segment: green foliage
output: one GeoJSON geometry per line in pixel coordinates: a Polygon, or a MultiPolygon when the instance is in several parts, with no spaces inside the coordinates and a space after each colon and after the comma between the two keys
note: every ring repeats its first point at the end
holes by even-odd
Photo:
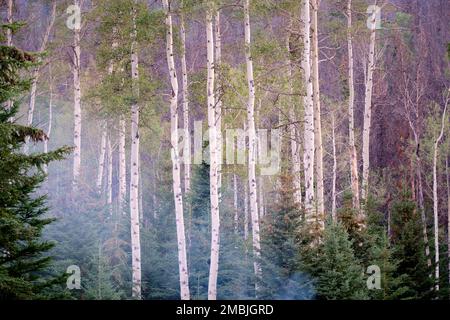
{"type": "Polygon", "coordinates": [[[297,261],[299,260],[298,253],[297,232],[300,220],[300,213],[294,204],[292,196],[292,180],[290,176],[284,175],[280,177],[281,181],[281,199],[269,208],[270,211],[264,220],[262,236],[262,264],[263,276],[261,281],[260,298],[265,299],[301,300],[310,299],[314,296],[314,291],[310,277],[305,273],[300,270],[297,261]]]}
{"type": "Polygon", "coordinates": [[[47,241],[42,240],[42,230],[54,220],[44,217],[47,210],[46,197],[37,195],[38,189],[46,177],[41,168],[51,162],[57,160],[61,160],[71,149],[63,148],[44,154],[35,154],[29,155],[23,154],[20,149],[24,144],[26,137],[36,142],[42,141],[47,138],[41,130],[16,124],[8,120],[15,115],[18,107],[16,100],[18,95],[28,88],[29,81],[22,78],[19,73],[33,64],[33,56],[14,47],[0,46],[0,105],[5,105],[7,101],[11,101],[12,109],[1,108],[0,113],[0,261],[0,299],[42,299],[47,298],[44,291],[58,282],[56,278],[44,277],[43,273],[50,263],[51,258],[45,254],[52,248],[53,244],[47,241]]]}
{"type": "Polygon", "coordinates": [[[427,266],[425,254],[425,249],[420,218],[413,201],[411,201],[410,196],[407,192],[403,192],[398,199],[392,206],[392,244],[394,249],[393,258],[397,260],[398,264],[394,274],[398,277],[405,277],[404,285],[409,289],[399,296],[403,299],[418,299],[429,298],[431,294],[430,290],[433,284],[430,275],[431,270],[427,266]]]}
{"type": "Polygon", "coordinates": [[[314,286],[317,293],[317,298],[330,300],[367,299],[368,295],[366,285],[363,275],[363,268],[360,264],[353,251],[353,243],[350,239],[345,227],[339,223],[333,223],[325,229],[323,237],[322,243],[316,247],[309,248],[313,253],[309,255],[309,259],[302,263],[314,278],[314,286]]]}

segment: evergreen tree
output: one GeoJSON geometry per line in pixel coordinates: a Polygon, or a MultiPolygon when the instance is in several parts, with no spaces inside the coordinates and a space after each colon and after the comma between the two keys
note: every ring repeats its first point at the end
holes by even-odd
{"type": "Polygon", "coordinates": [[[357,299],[368,299],[366,284],[363,275],[363,269],[355,255],[352,246],[353,244],[344,226],[340,223],[333,223],[325,229],[322,242],[318,247],[309,248],[310,254],[303,258],[302,265],[314,278],[314,284],[318,299],[340,300],[357,299]]]}
{"type": "Polygon", "coordinates": [[[42,277],[43,271],[50,265],[51,257],[45,255],[53,245],[49,242],[42,240],[41,236],[44,228],[54,220],[43,217],[47,210],[45,196],[37,196],[36,192],[46,177],[42,169],[44,165],[56,160],[61,160],[71,149],[63,148],[44,154],[25,155],[20,151],[27,138],[37,143],[46,139],[45,133],[37,128],[22,126],[9,120],[15,115],[18,108],[17,98],[19,94],[28,89],[30,82],[21,78],[20,72],[27,69],[33,65],[34,59],[33,55],[11,46],[2,46],[0,48],[0,108],[0,299],[33,299],[46,298],[44,291],[50,286],[57,282],[57,278],[50,278],[42,277]],[[12,107],[9,111],[4,107],[8,101],[12,101],[12,107]]]}
{"type": "Polygon", "coordinates": [[[287,300],[311,299],[314,295],[310,277],[299,269],[297,262],[298,258],[297,235],[300,213],[293,200],[292,177],[283,174],[280,178],[281,186],[280,195],[281,199],[275,203],[270,208],[269,216],[266,216],[263,224],[262,249],[262,266],[263,274],[260,294],[262,299],[283,299],[287,300]]]}
{"type": "Polygon", "coordinates": [[[394,249],[393,257],[399,261],[395,274],[399,277],[405,277],[405,286],[409,289],[399,296],[403,299],[417,299],[430,298],[432,294],[431,289],[433,285],[430,275],[430,270],[427,266],[425,254],[425,248],[422,233],[421,221],[414,202],[410,199],[410,195],[405,191],[400,195],[400,199],[393,204],[392,209],[392,241],[394,249]]]}

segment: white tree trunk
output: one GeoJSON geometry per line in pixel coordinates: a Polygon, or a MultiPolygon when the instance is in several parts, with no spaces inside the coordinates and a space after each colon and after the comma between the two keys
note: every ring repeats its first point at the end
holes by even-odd
{"type": "Polygon", "coordinates": [[[264,216],[265,211],[264,204],[264,203],[263,178],[261,175],[258,180],[259,180],[258,186],[259,194],[258,198],[259,202],[259,216],[261,220],[264,216]]]}
{"type": "Polygon", "coordinates": [[[184,14],[182,13],[180,18],[181,44],[182,55],[181,57],[182,79],[182,96],[183,110],[184,132],[184,148],[183,152],[184,160],[184,190],[186,194],[190,192],[191,176],[191,166],[190,168],[191,160],[191,145],[189,125],[189,107],[188,84],[187,66],[186,57],[186,35],[184,14]]]}
{"type": "Polygon", "coordinates": [[[248,184],[244,184],[244,238],[245,242],[248,238],[249,230],[248,231],[249,221],[249,211],[248,204],[249,200],[248,193],[248,184]]]}
{"type": "Polygon", "coordinates": [[[352,0],[348,0],[347,7],[347,35],[348,57],[349,97],[348,113],[349,129],[349,154],[351,181],[351,186],[353,201],[353,207],[359,212],[360,207],[359,192],[359,180],[358,167],[357,154],[355,142],[354,119],[354,102],[355,98],[354,77],[354,60],[353,56],[352,33],[352,0]]]}
{"type": "Polygon", "coordinates": [[[98,194],[99,193],[100,195],[102,191],[102,186],[104,170],[107,142],[107,126],[106,121],[103,121],[101,127],[101,138],[100,155],[98,165],[98,169],[96,185],[98,194]]]}
{"type": "Polygon", "coordinates": [[[364,113],[363,136],[363,154],[362,152],[363,168],[362,187],[361,194],[362,200],[366,202],[369,189],[369,180],[370,158],[370,136],[371,128],[372,106],[373,77],[375,66],[375,56],[376,34],[376,12],[374,9],[371,19],[371,29],[367,73],[365,85],[365,104],[364,113]]]}
{"type": "Polygon", "coordinates": [[[248,174],[250,209],[250,214],[252,225],[253,255],[254,253],[254,269],[256,280],[255,286],[256,296],[258,293],[258,286],[261,276],[261,267],[259,262],[260,256],[260,233],[256,178],[256,156],[257,148],[254,110],[255,98],[255,87],[253,69],[253,59],[251,53],[251,33],[249,9],[250,5],[250,0],[244,0],[245,53],[247,74],[248,90],[248,101],[247,110],[248,122],[247,126],[249,142],[248,159],[248,174]]]}
{"type": "MultiPolygon", "coordinates": [[[[447,99],[442,117],[442,120],[440,133],[434,143],[433,156],[433,200],[434,222],[434,235],[435,257],[435,290],[439,292],[439,279],[440,281],[439,268],[440,264],[439,259],[439,215],[438,206],[437,173],[437,168],[438,148],[441,141],[443,137],[446,121],[446,114],[448,103],[448,99],[447,99]]],[[[450,89],[449,92],[450,95],[450,89]]]]}
{"type": "MultiPolygon", "coordinates": [[[[81,164],[81,132],[82,128],[81,111],[81,86],[80,82],[81,72],[81,60],[80,37],[80,29],[75,26],[74,32],[74,36],[73,51],[74,51],[72,64],[74,87],[74,139],[73,146],[74,144],[73,171],[73,182],[74,190],[77,190],[80,176],[81,164]]],[[[80,6],[80,0],[74,0],[74,5],[80,6]]]]}
{"type": "MultiPolygon", "coordinates": [[[[31,87],[30,98],[27,117],[27,126],[31,126],[33,122],[33,118],[34,114],[36,97],[37,88],[37,84],[38,78],[40,74],[40,67],[39,65],[34,68],[31,83],[31,87]]],[[[39,49],[38,53],[43,53],[46,49],[50,34],[54,24],[56,16],[56,1],[53,0],[51,13],[49,22],[45,31],[44,36],[39,49]]],[[[29,145],[29,139],[26,139],[25,149],[25,153],[28,153],[29,145]]]]}
{"type": "Polygon", "coordinates": [[[235,174],[233,174],[233,198],[234,218],[234,230],[236,235],[238,232],[239,213],[238,202],[238,192],[237,187],[238,189],[237,180],[237,175],[235,174]]]}
{"type": "Polygon", "coordinates": [[[107,148],[108,152],[107,157],[107,162],[108,166],[107,173],[107,204],[108,210],[110,215],[112,215],[112,177],[113,163],[112,159],[113,153],[111,141],[111,137],[110,134],[107,138],[107,148]]]}
{"type": "Polygon", "coordinates": [[[133,26],[132,37],[131,60],[133,95],[134,100],[131,109],[131,136],[130,177],[130,201],[131,236],[132,258],[132,297],[135,299],[141,299],[141,256],[140,233],[139,208],[139,150],[140,146],[139,127],[139,106],[137,101],[139,94],[139,87],[138,83],[139,77],[139,63],[137,49],[137,43],[136,10],[137,2],[135,0],[133,8],[133,26]]]}
{"type": "Polygon", "coordinates": [[[301,20],[303,27],[302,33],[303,39],[303,52],[301,64],[302,66],[304,77],[304,84],[306,88],[306,94],[304,98],[304,165],[305,187],[305,202],[306,219],[308,223],[316,223],[316,218],[314,215],[314,171],[315,149],[314,107],[313,104],[313,87],[311,71],[311,55],[310,32],[311,21],[310,14],[310,0],[303,0],[301,20]]]}
{"type": "Polygon", "coordinates": [[[325,225],[324,190],[323,165],[323,146],[322,141],[321,118],[320,86],[319,81],[319,57],[318,34],[318,18],[319,0],[313,0],[312,3],[313,12],[312,17],[312,27],[313,31],[312,36],[312,51],[313,55],[312,60],[313,84],[314,117],[315,148],[316,147],[315,153],[316,159],[316,181],[317,187],[316,191],[317,197],[316,201],[317,205],[317,218],[320,230],[323,230],[325,225]]]}
{"type": "Polygon", "coordinates": [[[210,190],[211,212],[211,253],[208,292],[208,300],[215,300],[217,297],[217,282],[219,259],[219,231],[220,227],[219,204],[219,189],[218,182],[219,167],[217,150],[217,128],[216,124],[217,116],[216,112],[215,85],[214,46],[213,21],[213,13],[211,8],[207,8],[206,17],[207,49],[207,86],[208,118],[209,140],[210,166],[210,190]]]}
{"type": "Polygon", "coordinates": [[[289,57],[288,62],[288,78],[289,92],[291,96],[289,98],[290,105],[289,110],[289,120],[290,124],[288,127],[290,141],[292,164],[292,172],[294,192],[293,193],[294,202],[298,209],[301,209],[302,204],[301,175],[301,159],[297,139],[297,134],[296,123],[297,121],[295,113],[295,105],[292,97],[294,93],[293,84],[293,69],[292,62],[290,57],[291,53],[290,42],[290,34],[287,38],[287,48],[289,57]]]}
{"type": "MultiPolygon", "coordinates": [[[[217,130],[216,128],[217,138],[217,146],[218,168],[218,179],[219,197],[219,201],[221,198],[221,192],[220,192],[222,184],[222,171],[223,152],[223,148],[222,125],[222,98],[219,96],[217,99],[215,111],[216,117],[216,122],[217,130]]],[[[221,65],[222,61],[221,60],[222,53],[221,44],[221,38],[220,15],[220,10],[216,11],[215,20],[215,58],[214,69],[217,74],[217,67],[221,65]]],[[[217,80],[215,85],[220,84],[217,80]]]]}
{"type": "Polygon", "coordinates": [[[333,153],[332,151],[333,159],[333,168],[332,189],[332,219],[335,223],[337,221],[336,206],[336,191],[337,169],[337,161],[336,146],[335,125],[335,115],[333,111],[332,112],[332,125],[331,123],[332,129],[332,147],[333,153]]]}
{"type": "Polygon", "coordinates": [[[124,206],[125,202],[126,192],[126,143],[125,137],[126,133],[126,125],[125,121],[122,116],[120,116],[119,123],[119,185],[118,202],[118,206],[119,210],[125,214],[124,206]]]}
{"type": "MultiPolygon", "coordinates": [[[[52,133],[53,110],[53,83],[52,70],[50,65],[49,68],[49,82],[50,80],[49,89],[49,101],[48,118],[47,135],[47,139],[44,140],[44,153],[48,153],[48,143],[52,133]]],[[[48,174],[48,164],[44,165],[44,170],[45,174],[48,174]]]]}
{"type": "Polygon", "coordinates": [[[448,159],[448,155],[447,154],[446,161],[446,172],[447,192],[447,239],[448,259],[448,282],[450,285],[450,176],[448,159]]]}
{"type": "Polygon", "coordinates": [[[172,90],[170,104],[171,126],[171,154],[172,162],[173,184],[173,191],[174,195],[178,248],[179,275],[181,300],[190,300],[189,285],[189,278],[187,262],[185,229],[184,222],[183,199],[181,187],[181,167],[178,146],[179,135],[178,132],[178,82],[174,59],[173,44],[172,15],[168,0],[162,0],[166,15],[166,55],[172,90]]]}
{"type": "MultiPolygon", "coordinates": [[[[13,22],[12,18],[13,8],[13,0],[7,0],[7,24],[12,24],[13,22]]],[[[10,29],[8,27],[6,30],[7,40],[6,44],[7,46],[11,46],[12,44],[12,33],[10,29]]]]}

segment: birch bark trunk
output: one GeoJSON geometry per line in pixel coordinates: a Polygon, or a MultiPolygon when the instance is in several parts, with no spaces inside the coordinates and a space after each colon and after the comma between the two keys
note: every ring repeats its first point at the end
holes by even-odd
{"type": "MultiPolygon", "coordinates": [[[[439,135],[434,143],[433,156],[433,200],[434,222],[434,235],[435,257],[435,291],[439,291],[440,272],[439,249],[439,214],[438,207],[437,172],[437,168],[438,148],[444,134],[446,115],[447,108],[449,99],[447,99],[443,113],[442,118],[441,127],[439,135]]],[[[450,95],[450,89],[449,92],[450,95]]]]}
{"type": "MultiPolygon", "coordinates": [[[[363,152],[362,156],[363,164],[363,171],[362,184],[361,197],[364,203],[367,199],[369,189],[370,157],[370,138],[371,128],[372,106],[373,77],[375,66],[376,31],[376,10],[374,10],[371,19],[371,28],[367,74],[365,86],[365,106],[364,113],[363,136],[363,152]]],[[[361,218],[365,218],[363,215],[361,218]]]]}
{"type": "Polygon", "coordinates": [[[217,125],[216,127],[217,116],[216,110],[215,87],[214,43],[213,18],[213,11],[211,7],[207,9],[206,18],[207,48],[207,87],[208,117],[209,139],[210,167],[210,190],[211,212],[211,248],[210,267],[208,289],[208,300],[216,300],[217,296],[217,283],[219,259],[219,231],[220,227],[219,206],[219,189],[218,184],[219,180],[218,176],[219,172],[218,156],[217,151],[217,125]]]}
{"type": "Polygon", "coordinates": [[[315,149],[316,163],[316,187],[317,201],[316,199],[317,207],[317,218],[320,230],[323,230],[325,225],[325,219],[324,214],[325,214],[323,170],[323,146],[322,141],[321,118],[320,86],[319,81],[319,57],[318,34],[318,20],[319,0],[313,0],[312,3],[313,12],[312,17],[312,49],[313,57],[312,59],[313,85],[314,117],[315,149]]]}
{"type": "Polygon", "coordinates": [[[177,75],[174,59],[173,44],[173,36],[172,15],[168,0],[163,0],[163,5],[166,15],[166,49],[168,69],[170,77],[171,87],[170,113],[171,117],[171,153],[172,163],[173,185],[173,189],[175,205],[176,224],[177,230],[178,251],[180,291],[181,300],[190,300],[189,283],[189,278],[187,262],[185,229],[184,222],[183,199],[181,188],[181,167],[178,146],[179,135],[178,132],[178,91],[179,91],[177,75]]]}
{"type": "Polygon", "coordinates": [[[351,186],[353,201],[353,207],[359,212],[360,208],[359,189],[359,180],[358,167],[357,154],[355,142],[354,115],[354,102],[355,98],[354,77],[354,65],[352,37],[352,0],[348,0],[347,7],[347,35],[348,57],[348,67],[349,89],[348,119],[349,123],[349,159],[351,179],[351,186]]]}
{"type": "Polygon", "coordinates": [[[191,166],[190,168],[191,160],[191,145],[189,125],[189,106],[188,83],[187,67],[186,56],[186,37],[185,20],[184,13],[182,13],[180,18],[181,46],[182,54],[181,58],[182,78],[182,96],[183,110],[184,132],[184,148],[183,152],[184,160],[184,189],[186,195],[190,192],[191,176],[191,166]]]}
{"type": "MultiPolygon", "coordinates": [[[[295,105],[292,98],[294,91],[292,82],[293,74],[293,68],[291,59],[290,34],[288,35],[286,44],[289,58],[288,59],[288,80],[289,92],[291,96],[289,98],[290,105],[289,112],[289,119],[290,125],[288,126],[290,142],[290,147],[292,162],[292,171],[294,191],[293,195],[294,199],[294,202],[298,209],[301,209],[302,205],[301,175],[301,161],[297,139],[297,134],[296,123],[297,121],[294,109],[295,109],[295,105]]],[[[291,21],[289,25],[292,25],[291,21]]]]}
{"type": "Polygon", "coordinates": [[[256,296],[258,295],[259,283],[261,276],[261,267],[259,262],[261,246],[260,245],[260,233],[256,178],[256,156],[257,148],[254,110],[255,98],[255,87],[253,69],[253,59],[251,53],[251,35],[250,16],[249,12],[250,2],[249,0],[244,0],[245,55],[246,62],[248,89],[248,104],[247,106],[249,147],[248,154],[248,172],[250,204],[250,215],[252,223],[252,238],[253,242],[254,270],[256,279],[255,288],[256,296]]]}
{"type": "Polygon", "coordinates": [[[446,172],[447,192],[447,238],[448,258],[448,266],[447,266],[449,274],[448,277],[448,282],[450,285],[450,174],[449,167],[448,156],[447,154],[446,163],[446,172]]]}
{"type": "MultiPolygon", "coordinates": [[[[216,122],[217,130],[216,128],[217,138],[217,146],[218,168],[218,178],[219,198],[219,202],[221,199],[221,192],[220,192],[222,184],[222,171],[223,147],[222,143],[223,139],[222,134],[222,100],[220,96],[217,99],[215,111],[216,117],[216,122]]],[[[221,34],[220,17],[220,10],[217,10],[215,17],[215,58],[214,69],[216,74],[222,62],[221,34]]],[[[215,83],[220,86],[220,77],[215,83]]]]}
{"type": "Polygon", "coordinates": [[[111,138],[110,134],[107,138],[107,148],[108,152],[107,159],[108,168],[107,173],[108,173],[107,178],[107,206],[109,214],[112,215],[112,180],[113,160],[112,162],[113,153],[111,139],[111,138]]]}
{"type": "MultiPolygon", "coordinates": [[[[13,22],[13,18],[12,20],[13,14],[13,0],[7,0],[7,24],[12,24],[13,22]]],[[[12,44],[12,33],[11,29],[7,28],[6,31],[7,42],[6,43],[7,46],[11,46],[12,44]]]]}
{"type": "MultiPolygon", "coordinates": [[[[31,83],[31,87],[30,98],[27,116],[27,126],[31,126],[33,122],[37,89],[37,83],[40,72],[41,69],[39,65],[34,68],[31,83]]],[[[50,34],[54,24],[56,15],[56,1],[52,1],[52,8],[49,22],[45,31],[43,39],[39,48],[39,53],[43,53],[46,49],[50,34]]],[[[29,139],[26,139],[26,143],[24,147],[25,151],[24,151],[27,155],[29,148],[29,139]]],[[[38,62],[42,62],[40,58],[38,62]]]]}
{"type": "Polygon", "coordinates": [[[304,98],[304,165],[305,187],[305,202],[306,219],[307,223],[316,223],[316,217],[314,217],[314,180],[315,138],[314,117],[313,94],[313,88],[311,70],[311,55],[310,32],[311,23],[310,10],[310,0],[303,0],[301,20],[303,27],[302,33],[303,39],[303,53],[301,63],[304,75],[304,82],[306,89],[306,94],[304,98]]]}
{"type": "Polygon", "coordinates": [[[234,217],[234,229],[236,235],[238,232],[239,214],[238,203],[237,176],[236,174],[233,174],[233,197],[234,217]]]}
{"type": "Polygon", "coordinates": [[[332,113],[332,146],[333,164],[333,168],[332,189],[332,219],[335,223],[337,221],[336,206],[336,192],[337,170],[337,161],[336,146],[335,125],[335,115],[333,111],[332,113]]]}
{"type": "MultiPolygon", "coordinates": [[[[74,87],[74,140],[73,175],[73,185],[75,192],[78,188],[80,175],[81,165],[81,132],[82,128],[81,111],[81,86],[80,82],[81,72],[81,59],[80,36],[80,29],[75,25],[74,33],[73,52],[74,50],[72,66],[74,87]]],[[[74,5],[80,7],[80,0],[74,0],[74,5]]]]}
{"type": "MultiPolygon", "coordinates": [[[[52,133],[53,110],[53,82],[52,69],[50,65],[49,68],[49,82],[50,80],[49,89],[49,101],[48,118],[47,135],[47,139],[44,140],[44,153],[48,153],[48,143],[52,133]]],[[[48,164],[44,165],[44,171],[47,176],[48,174],[48,164]]]]}
{"type": "Polygon", "coordinates": [[[107,128],[106,121],[103,121],[102,125],[101,126],[101,138],[100,155],[98,165],[98,169],[96,185],[98,194],[99,193],[100,195],[102,191],[102,186],[104,170],[107,142],[107,128]]]}
{"type": "Polygon", "coordinates": [[[124,119],[121,114],[119,121],[119,184],[118,203],[118,207],[122,214],[125,214],[125,208],[126,186],[126,142],[125,138],[126,132],[126,124],[124,119]]]}
{"type": "Polygon", "coordinates": [[[140,147],[139,126],[139,107],[138,103],[139,89],[139,63],[137,49],[137,38],[136,15],[137,0],[135,0],[132,13],[133,17],[132,46],[131,51],[132,83],[134,100],[131,107],[131,137],[130,176],[130,201],[131,236],[132,258],[132,297],[135,299],[141,299],[141,257],[140,234],[139,207],[139,151],[140,147]]]}

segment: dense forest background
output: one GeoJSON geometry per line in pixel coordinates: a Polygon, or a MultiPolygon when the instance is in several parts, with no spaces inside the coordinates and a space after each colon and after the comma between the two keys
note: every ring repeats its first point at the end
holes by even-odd
{"type": "MultiPolygon", "coordinates": [[[[28,223],[7,197],[0,197],[0,298],[15,299],[448,299],[450,295],[450,67],[450,2],[446,0],[101,0],[0,0],[2,24],[2,67],[5,71],[18,55],[10,47],[33,57],[11,67],[28,84],[19,90],[2,78],[1,105],[8,111],[16,100],[17,111],[1,116],[2,126],[16,125],[35,128],[44,135],[29,134],[15,142],[17,162],[58,150],[41,165],[21,168],[29,175],[43,169],[39,189],[26,190],[43,203],[28,202],[20,208],[39,206],[38,215],[56,220],[38,226],[48,247],[32,248],[50,261],[22,266],[32,258],[22,251],[15,257],[12,243],[36,240],[10,239],[9,213],[17,225],[28,223]],[[231,142],[244,161],[228,162],[231,142]],[[248,139],[234,141],[227,131],[247,132],[248,139]],[[26,279],[27,286],[20,286],[11,279],[26,279]],[[42,279],[53,279],[43,287],[42,279]]],[[[1,155],[0,187],[7,188],[11,175],[7,169],[6,146],[1,155]]]]}

